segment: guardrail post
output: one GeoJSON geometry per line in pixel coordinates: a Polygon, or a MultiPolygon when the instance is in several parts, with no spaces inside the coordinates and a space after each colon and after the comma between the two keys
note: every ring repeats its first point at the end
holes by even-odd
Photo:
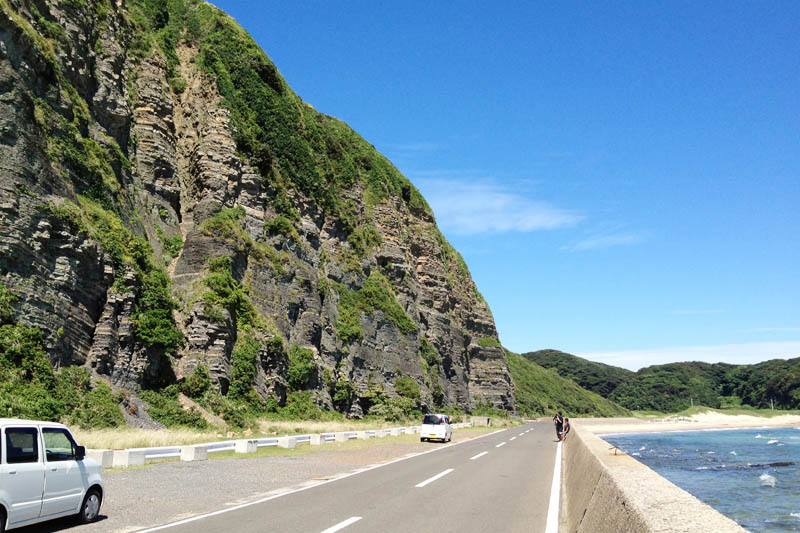
{"type": "Polygon", "coordinates": [[[86,449],[86,456],[94,460],[100,464],[102,468],[108,468],[112,467],[113,463],[113,450],[107,449],[86,449]]]}
{"type": "Polygon", "coordinates": [[[255,453],[258,447],[256,440],[241,439],[235,442],[235,453],[240,454],[244,454],[255,453]]]}
{"type": "Polygon", "coordinates": [[[358,431],[356,434],[356,438],[359,440],[368,440],[370,437],[367,431],[358,431]]]}
{"type": "Polygon", "coordinates": [[[411,435],[415,434],[415,431],[413,427],[406,427],[405,430],[405,434],[407,435],[411,435]]]}
{"type": "Polygon", "coordinates": [[[374,433],[376,433],[376,437],[381,438],[385,438],[387,435],[387,430],[383,429],[379,429],[374,433]]]}
{"type": "Polygon", "coordinates": [[[192,461],[201,461],[207,459],[207,446],[201,445],[190,445],[181,447],[181,452],[180,459],[185,462],[192,461]]]}
{"type": "Polygon", "coordinates": [[[390,435],[393,436],[399,436],[400,434],[400,429],[398,428],[394,428],[390,429],[390,435]]]}
{"type": "Polygon", "coordinates": [[[126,468],[132,466],[140,466],[144,465],[145,459],[145,452],[142,450],[114,450],[112,466],[126,468]]]}
{"type": "Polygon", "coordinates": [[[278,439],[278,446],[282,448],[296,448],[296,438],[287,436],[288,437],[282,437],[278,439]]]}
{"type": "Polygon", "coordinates": [[[316,446],[321,445],[324,443],[324,439],[323,439],[321,434],[311,434],[310,437],[310,445],[312,445],[316,446]]]}
{"type": "Polygon", "coordinates": [[[347,434],[344,432],[338,432],[336,433],[335,434],[335,442],[345,442],[349,439],[348,438],[347,434]]]}

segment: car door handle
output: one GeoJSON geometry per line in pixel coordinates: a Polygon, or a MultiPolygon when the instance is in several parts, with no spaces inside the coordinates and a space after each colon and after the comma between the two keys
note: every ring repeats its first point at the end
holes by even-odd
{"type": "Polygon", "coordinates": [[[59,470],[58,469],[57,467],[53,467],[52,469],[51,467],[51,471],[55,472],[59,470]]]}
{"type": "Polygon", "coordinates": [[[9,475],[16,475],[17,473],[17,471],[11,471],[10,470],[9,475]]]}

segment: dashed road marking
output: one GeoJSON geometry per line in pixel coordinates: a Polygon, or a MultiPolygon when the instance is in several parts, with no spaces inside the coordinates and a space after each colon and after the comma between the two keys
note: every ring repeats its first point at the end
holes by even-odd
{"type": "Polygon", "coordinates": [[[333,533],[342,529],[362,519],[362,517],[352,517],[339,523],[321,532],[322,533],[333,533]]]}
{"type": "Polygon", "coordinates": [[[506,443],[507,442],[503,442],[501,443],[497,445],[496,444],[496,448],[498,448],[505,445],[506,443]]]}
{"type": "Polygon", "coordinates": [[[489,451],[484,451],[470,458],[470,460],[475,460],[489,453],[487,452],[489,451]]]}
{"type": "Polygon", "coordinates": [[[512,437],[508,440],[512,441],[516,439],[518,437],[512,437]]]}
{"type": "Polygon", "coordinates": [[[437,480],[455,470],[451,468],[444,471],[418,484],[414,487],[421,488],[432,482],[437,480]]]}

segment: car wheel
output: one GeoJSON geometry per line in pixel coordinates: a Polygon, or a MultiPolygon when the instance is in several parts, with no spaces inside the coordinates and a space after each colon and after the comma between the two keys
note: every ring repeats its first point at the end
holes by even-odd
{"type": "Polygon", "coordinates": [[[82,503],[78,518],[81,523],[86,524],[94,521],[98,518],[101,504],[102,502],[102,497],[99,490],[95,488],[91,488],[87,493],[82,503]]]}
{"type": "Polygon", "coordinates": [[[1,533],[5,532],[6,528],[6,516],[5,512],[1,507],[0,509],[0,533],[1,533]]]}

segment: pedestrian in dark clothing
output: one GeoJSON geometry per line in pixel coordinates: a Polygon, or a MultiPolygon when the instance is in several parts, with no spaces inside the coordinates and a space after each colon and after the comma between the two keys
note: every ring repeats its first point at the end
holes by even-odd
{"type": "Polygon", "coordinates": [[[557,440],[561,441],[561,437],[563,428],[564,418],[560,410],[553,418],[555,424],[555,428],[557,436],[557,440]]]}
{"type": "Polygon", "coordinates": [[[561,441],[566,440],[566,438],[570,430],[570,427],[569,418],[565,418],[563,427],[561,441]]]}

